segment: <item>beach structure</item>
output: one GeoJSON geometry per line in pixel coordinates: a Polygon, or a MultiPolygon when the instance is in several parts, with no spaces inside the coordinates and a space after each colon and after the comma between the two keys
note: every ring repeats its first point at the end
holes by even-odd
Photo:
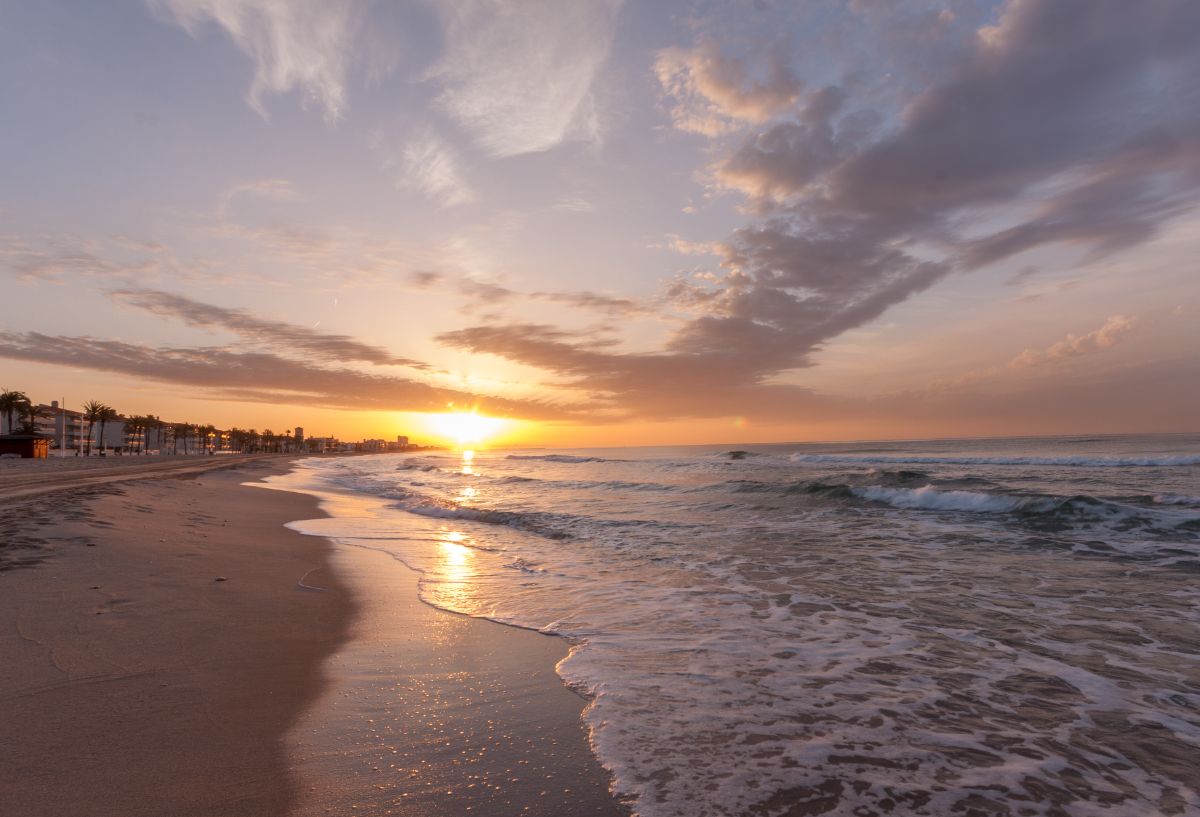
{"type": "Polygon", "coordinates": [[[0,457],[16,456],[26,459],[43,459],[48,457],[50,439],[36,434],[5,434],[0,436],[0,457]]]}

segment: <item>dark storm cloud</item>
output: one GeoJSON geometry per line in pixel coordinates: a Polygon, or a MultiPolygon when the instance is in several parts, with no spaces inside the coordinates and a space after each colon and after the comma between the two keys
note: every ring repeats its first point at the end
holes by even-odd
{"type": "Polygon", "coordinates": [[[52,336],[34,332],[0,332],[0,357],[121,374],[141,379],[202,389],[196,396],[252,400],[261,402],[361,410],[444,411],[451,402],[458,406],[478,404],[488,413],[539,419],[563,419],[573,417],[570,411],[542,402],[483,398],[456,390],[439,388],[407,379],[337,368],[324,368],[265,352],[238,352],[219,347],[163,348],[88,337],[52,336]]]}
{"type": "Polygon", "coordinates": [[[702,313],[678,329],[658,354],[621,354],[541,325],[483,326],[442,334],[440,342],[541,367],[566,378],[566,384],[637,414],[664,416],[742,414],[775,416],[812,407],[816,398],[797,387],[773,385],[772,378],[805,365],[822,344],[881,315],[953,273],[971,270],[1050,243],[1069,243],[1096,257],[1149,240],[1170,220],[1196,204],[1200,183],[1200,5],[1192,0],[1015,0],[964,49],[953,49],[938,65],[943,74],[916,94],[897,121],[886,122],[837,86],[806,95],[793,116],[776,118],[713,168],[720,184],[744,192],[766,220],[738,231],[722,245],[724,274],[707,283],[676,282],[667,293],[673,304],[702,313]]]}
{"type": "Polygon", "coordinates": [[[258,318],[244,310],[219,307],[158,290],[140,289],[114,291],[111,296],[118,301],[150,312],[161,317],[178,319],[189,326],[230,331],[248,341],[280,350],[285,354],[315,360],[335,362],[358,361],[379,365],[394,365],[428,369],[423,363],[394,355],[385,349],[360,342],[346,335],[326,333],[312,328],[258,318]]]}

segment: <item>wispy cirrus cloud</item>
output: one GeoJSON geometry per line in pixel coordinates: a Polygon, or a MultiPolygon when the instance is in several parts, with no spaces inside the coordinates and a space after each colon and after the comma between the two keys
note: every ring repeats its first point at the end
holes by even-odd
{"type": "Polygon", "coordinates": [[[477,193],[467,181],[462,168],[462,160],[457,150],[430,128],[424,128],[410,135],[401,149],[394,150],[388,146],[381,132],[371,138],[371,147],[380,155],[385,171],[390,173],[397,188],[417,190],[444,207],[452,207],[473,202],[478,199],[477,193]]]}
{"type": "Polygon", "coordinates": [[[13,236],[0,236],[0,268],[17,280],[26,283],[47,283],[58,284],[89,279],[127,286],[168,279],[216,283],[228,281],[230,277],[202,259],[182,258],[161,243],[121,235],[87,238],[67,234],[23,237],[13,236]]]}
{"type": "Polygon", "coordinates": [[[627,317],[642,314],[655,314],[653,304],[643,303],[631,298],[617,297],[589,291],[573,291],[571,292],[534,292],[529,296],[533,298],[586,310],[598,312],[613,317],[627,317]]]}
{"type": "Polygon", "coordinates": [[[278,202],[296,201],[303,198],[290,180],[278,178],[268,178],[234,184],[222,192],[217,202],[216,215],[219,220],[224,221],[229,217],[232,204],[239,198],[246,197],[278,202]]]}
{"type": "Polygon", "coordinates": [[[571,138],[595,138],[595,127],[590,110],[593,81],[608,55],[622,0],[583,0],[566,4],[549,0],[530,0],[515,4],[499,4],[485,0],[456,0],[436,5],[445,22],[445,53],[427,75],[443,86],[435,105],[469,133],[477,144],[492,157],[505,157],[548,150],[571,138]]]}
{"type": "Polygon", "coordinates": [[[299,91],[305,98],[321,107],[327,120],[337,120],[347,107],[347,82],[355,52],[354,39],[362,27],[368,4],[359,0],[342,0],[330,3],[319,0],[146,0],[150,7],[194,36],[209,22],[218,25],[255,64],[254,76],[247,94],[247,102],[265,117],[265,94],[299,91]]]}
{"type": "Polygon", "coordinates": [[[356,361],[377,365],[404,366],[424,370],[429,368],[426,364],[394,354],[383,348],[366,344],[346,335],[323,332],[313,328],[260,318],[245,310],[215,306],[179,295],[157,290],[138,289],[113,291],[110,295],[117,302],[144,310],[160,317],[178,320],[191,327],[225,330],[246,340],[272,349],[286,356],[312,360],[341,363],[356,361]]]}

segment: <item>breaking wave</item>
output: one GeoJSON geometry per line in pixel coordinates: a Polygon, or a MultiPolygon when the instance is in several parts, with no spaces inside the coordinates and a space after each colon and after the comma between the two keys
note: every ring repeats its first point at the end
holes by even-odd
{"type": "Polygon", "coordinates": [[[510,460],[532,460],[548,462],[577,464],[581,463],[602,462],[609,462],[612,460],[596,457],[552,454],[546,455],[525,455],[509,454],[504,458],[510,460]]]}

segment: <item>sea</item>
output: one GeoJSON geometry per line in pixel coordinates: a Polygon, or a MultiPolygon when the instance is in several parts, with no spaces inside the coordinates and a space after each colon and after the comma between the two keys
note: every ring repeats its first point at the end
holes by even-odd
{"type": "Polygon", "coordinates": [[[370,496],[370,512],[330,502],[333,518],[294,523],[297,530],[384,552],[420,573],[422,599],[437,607],[563,637],[571,646],[557,673],[590,701],[583,714],[594,752],[614,777],[615,793],[643,817],[726,815],[1200,815],[1200,434],[547,450],[436,451],[303,460],[278,485],[326,496],[370,496]]]}

